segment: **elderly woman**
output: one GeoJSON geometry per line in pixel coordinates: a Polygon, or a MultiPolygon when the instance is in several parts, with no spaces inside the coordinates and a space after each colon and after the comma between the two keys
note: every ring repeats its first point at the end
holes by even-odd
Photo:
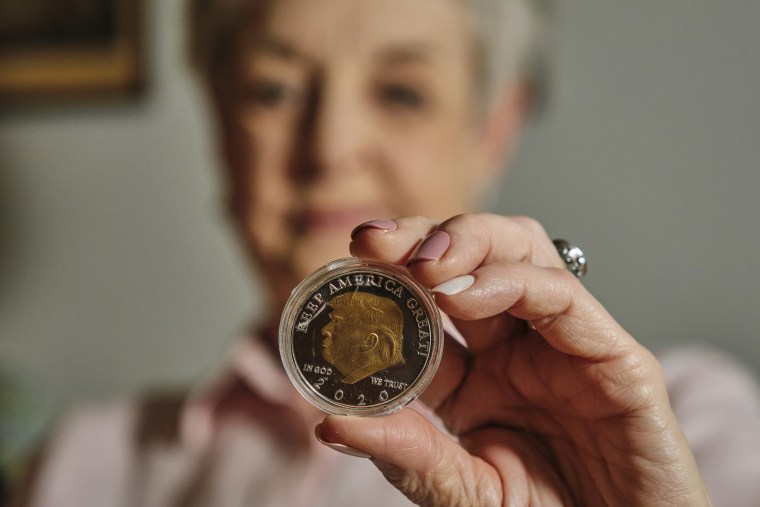
{"type": "Polygon", "coordinates": [[[191,8],[193,58],[213,103],[224,161],[228,212],[249,258],[269,293],[268,317],[236,349],[219,375],[186,396],[165,395],[75,413],[64,422],[27,485],[28,505],[59,506],[393,505],[414,502],[423,505],[710,505],[695,459],[672,409],[660,363],[616,322],[571,273],[540,225],[529,219],[469,213],[497,178],[542,87],[544,8],[537,0],[196,0],[191,8]],[[437,294],[436,301],[462,338],[447,341],[442,362],[420,405],[383,418],[325,416],[301,398],[282,372],[277,353],[277,327],[292,287],[317,267],[349,254],[408,266],[413,277],[437,294]]]}

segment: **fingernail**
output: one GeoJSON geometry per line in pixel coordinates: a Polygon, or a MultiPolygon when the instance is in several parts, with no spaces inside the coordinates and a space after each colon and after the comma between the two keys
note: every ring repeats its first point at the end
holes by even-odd
{"type": "Polygon", "coordinates": [[[393,220],[378,219],[365,222],[355,227],[351,233],[351,240],[361,230],[367,228],[371,228],[380,229],[387,232],[393,231],[397,229],[398,225],[393,220]]]}
{"type": "Polygon", "coordinates": [[[420,244],[410,257],[407,264],[411,264],[413,262],[425,260],[438,260],[443,255],[450,245],[451,240],[449,234],[444,231],[436,231],[425,238],[420,244]]]}
{"type": "Polygon", "coordinates": [[[318,441],[322,444],[334,450],[347,455],[355,457],[364,458],[372,458],[372,456],[365,452],[346,445],[335,443],[327,442],[322,439],[321,432],[321,424],[315,427],[315,435],[318,441]]]}
{"type": "Polygon", "coordinates": [[[431,289],[432,292],[438,292],[449,296],[457,294],[467,289],[472,286],[475,280],[475,277],[471,275],[463,275],[444,282],[431,289]]]}

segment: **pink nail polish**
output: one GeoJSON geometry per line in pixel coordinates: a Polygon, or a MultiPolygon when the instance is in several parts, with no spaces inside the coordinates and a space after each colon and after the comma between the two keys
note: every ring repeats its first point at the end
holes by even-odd
{"type": "Polygon", "coordinates": [[[425,260],[438,260],[446,251],[450,245],[451,240],[449,234],[443,231],[436,231],[425,238],[420,244],[410,257],[407,264],[411,264],[413,262],[425,260]]]}
{"type": "Polygon", "coordinates": [[[371,228],[380,229],[388,232],[396,230],[398,226],[395,221],[382,219],[379,219],[366,222],[359,225],[351,231],[351,239],[353,239],[358,232],[363,229],[367,228],[371,228]]]}

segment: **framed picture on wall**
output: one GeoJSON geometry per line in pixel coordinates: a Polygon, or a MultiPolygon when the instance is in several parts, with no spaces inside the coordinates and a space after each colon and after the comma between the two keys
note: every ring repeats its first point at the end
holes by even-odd
{"type": "Polygon", "coordinates": [[[134,95],[141,89],[145,81],[143,50],[145,30],[143,17],[142,0],[0,0],[0,101],[5,103],[38,99],[77,98],[108,95],[134,95]]]}

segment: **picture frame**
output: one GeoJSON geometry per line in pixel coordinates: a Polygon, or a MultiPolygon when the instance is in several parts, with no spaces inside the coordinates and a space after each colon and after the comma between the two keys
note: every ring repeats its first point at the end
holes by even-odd
{"type": "Polygon", "coordinates": [[[143,89],[146,78],[145,73],[144,42],[145,36],[143,0],[0,0],[0,103],[12,103],[30,101],[82,98],[101,96],[133,96],[143,89]]]}

